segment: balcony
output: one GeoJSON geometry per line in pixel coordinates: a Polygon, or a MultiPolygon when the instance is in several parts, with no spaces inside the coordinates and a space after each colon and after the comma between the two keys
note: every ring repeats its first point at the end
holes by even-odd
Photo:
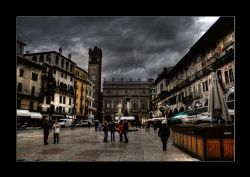
{"type": "Polygon", "coordinates": [[[53,76],[53,74],[45,74],[45,73],[41,75],[42,80],[45,80],[49,82],[50,81],[54,81],[55,79],[53,76]]]}

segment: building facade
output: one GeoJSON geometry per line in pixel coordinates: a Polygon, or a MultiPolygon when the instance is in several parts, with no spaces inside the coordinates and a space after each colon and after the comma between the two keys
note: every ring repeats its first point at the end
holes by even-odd
{"type": "Polygon", "coordinates": [[[77,66],[75,66],[75,71],[74,69],[75,75],[75,99],[76,117],[78,119],[85,119],[88,111],[86,109],[87,97],[87,93],[88,77],[88,73],[83,69],[77,66]]]}
{"type": "Polygon", "coordinates": [[[94,103],[95,103],[95,84],[94,84],[95,82],[90,78],[88,78],[87,93],[87,105],[86,103],[87,117],[88,119],[92,119],[97,118],[93,116],[95,115],[97,110],[94,103]]]}
{"type": "Polygon", "coordinates": [[[164,89],[157,92],[156,99],[154,100],[155,110],[157,113],[157,109],[161,108],[166,104],[170,106],[172,113],[177,113],[185,110],[194,109],[194,107],[206,107],[208,103],[208,93],[211,80],[211,76],[214,71],[216,73],[223,88],[225,95],[234,85],[234,72],[235,68],[234,63],[234,17],[220,17],[209,29],[191,48],[187,54],[162,78],[158,78],[157,84],[164,80],[166,86],[164,89]]]}
{"type": "Polygon", "coordinates": [[[112,120],[116,116],[121,116],[119,115],[118,114],[118,105],[121,106],[121,111],[122,115],[129,116],[135,116],[136,121],[142,121],[148,119],[150,115],[149,116],[150,108],[150,103],[152,99],[152,80],[144,81],[140,81],[140,79],[137,81],[132,81],[132,79],[128,80],[130,81],[124,81],[121,77],[121,80],[116,80],[112,79],[112,81],[108,81],[104,80],[103,87],[103,104],[102,102],[103,108],[103,119],[108,121],[112,120]]]}
{"type": "Polygon", "coordinates": [[[74,73],[75,63],[71,60],[71,56],[70,54],[66,57],[62,55],[62,50],[60,47],[59,52],[54,51],[35,53],[27,53],[23,56],[34,62],[43,64],[45,68],[43,71],[42,80],[42,91],[43,95],[40,104],[40,108],[43,113],[48,113],[52,115],[56,114],[63,115],[73,116],[74,111],[74,97],[75,93],[74,84],[74,73]]]}
{"type": "Polygon", "coordinates": [[[89,62],[88,69],[89,77],[92,81],[93,80],[95,87],[94,86],[95,91],[94,100],[94,106],[97,110],[95,113],[96,118],[98,118],[100,114],[101,110],[101,103],[100,105],[101,97],[101,81],[102,63],[102,50],[99,48],[95,46],[92,50],[90,47],[89,52],[89,62]]]}
{"type": "Polygon", "coordinates": [[[39,109],[39,104],[41,88],[42,81],[41,79],[43,67],[42,65],[34,62],[30,61],[23,57],[18,55],[17,58],[17,75],[16,79],[17,87],[17,109],[24,109],[32,111],[38,111],[39,109]]]}

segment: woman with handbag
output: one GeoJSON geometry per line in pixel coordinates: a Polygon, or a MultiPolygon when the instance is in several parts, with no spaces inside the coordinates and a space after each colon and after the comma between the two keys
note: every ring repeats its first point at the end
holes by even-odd
{"type": "Polygon", "coordinates": [[[59,139],[60,129],[61,126],[57,120],[56,118],[54,125],[53,123],[53,125],[52,130],[53,128],[54,140],[54,145],[57,141],[57,145],[59,143],[59,139]]]}

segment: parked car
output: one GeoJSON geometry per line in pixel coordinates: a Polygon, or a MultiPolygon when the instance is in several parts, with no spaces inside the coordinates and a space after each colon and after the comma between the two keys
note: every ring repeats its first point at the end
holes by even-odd
{"type": "Polygon", "coordinates": [[[60,119],[59,122],[59,124],[63,127],[71,126],[72,124],[72,119],[60,119]]]}
{"type": "Polygon", "coordinates": [[[75,127],[87,127],[88,125],[88,120],[84,120],[83,122],[78,122],[80,123],[75,124],[75,127]]]}

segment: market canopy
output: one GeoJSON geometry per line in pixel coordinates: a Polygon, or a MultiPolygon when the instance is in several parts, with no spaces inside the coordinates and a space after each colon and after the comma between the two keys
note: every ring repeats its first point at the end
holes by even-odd
{"type": "Polygon", "coordinates": [[[17,109],[17,116],[25,116],[30,117],[31,115],[29,111],[27,110],[25,110],[17,109]]]}
{"type": "Polygon", "coordinates": [[[41,113],[37,112],[30,112],[31,119],[32,118],[34,118],[41,119],[42,117],[41,113]]]}
{"type": "Polygon", "coordinates": [[[211,122],[213,120],[219,120],[217,119],[222,118],[226,121],[224,122],[230,122],[231,120],[226,103],[224,99],[222,89],[218,81],[218,79],[215,72],[213,74],[212,72],[212,77],[209,92],[208,112],[210,113],[211,122]]]}
{"type": "Polygon", "coordinates": [[[164,117],[159,117],[155,118],[149,119],[149,121],[159,121],[166,120],[166,118],[164,117]]]}
{"type": "Polygon", "coordinates": [[[120,118],[118,117],[114,118],[117,120],[135,120],[135,117],[131,116],[121,116],[120,118]]]}

